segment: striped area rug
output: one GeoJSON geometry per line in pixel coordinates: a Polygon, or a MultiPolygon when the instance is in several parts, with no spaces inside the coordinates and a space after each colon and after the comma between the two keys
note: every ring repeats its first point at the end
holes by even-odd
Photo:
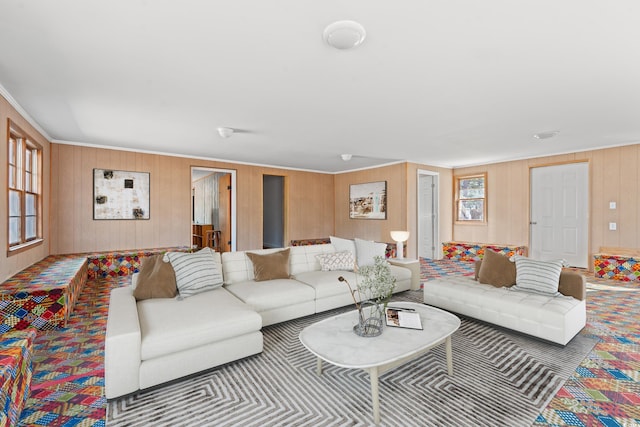
{"type": "MultiPolygon", "coordinates": [[[[263,353],[159,388],[108,402],[107,426],[373,426],[368,373],[345,369],[326,364],[322,375],[317,375],[315,357],[305,350],[298,340],[298,335],[303,328],[322,319],[350,309],[348,307],[263,328],[265,345],[263,353]]],[[[421,358],[383,375],[380,381],[382,426],[530,426],[547,403],[594,346],[595,338],[579,335],[564,348],[463,318],[461,328],[453,335],[454,377],[447,376],[444,348],[437,348],[421,358]]],[[[396,296],[396,300],[421,301],[421,291],[409,291],[396,296]]]]}

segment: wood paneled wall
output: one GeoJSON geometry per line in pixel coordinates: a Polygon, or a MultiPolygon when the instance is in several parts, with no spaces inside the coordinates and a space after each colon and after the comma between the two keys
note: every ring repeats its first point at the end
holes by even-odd
{"type": "Polygon", "coordinates": [[[0,186],[3,193],[0,197],[0,238],[4,249],[0,253],[0,282],[45,257],[49,254],[49,242],[50,218],[49,202],[50,198],[49,191],[50,184],[49,180],[50,172],[50,143],[14,109],[4,97],[0,96],[0,172],[0,186]],[[7,172],[8,140],[8,119],[10,119],[42,147],[43,187],[43,243],[30,249],[8,256],[6,250],[8,238],[7,234],[8,212],[7,172]]]}
{"type": "Polygon", "coordinates": [[[604,246],[631,248],[640,248],[640,197],[637,192],[640,187],[640,174],[637,169],[640,162],[640,144],[628,146],[494,164],[474,167],[456,169],[453,175],[464,175],[487,171],[488,187],[488,222],[484,225],[453,224],[453,240],[489,243],[520,244],[529,246],[529,180],[530,168],[580,161],[590,162],[589,216],[590,224],[590,256],[604,246]],[[617,222],[617,230],[611,232],[608,228],[609,222],[617,222]],[[617,210],[609,210],[609,204],[612,200],[617,203],[617,210]]]}
{"type": "Polygon", "coordinates": [[[345,238],[358,238],[383,242],[391,242],[390,231],[407,229],[406,202],[407,198],[406,181],[406,164],[397,164],[384,167],[344,173],[335,175],[335,201],[336,205],[335,214],[335,232],[337,236],[345,238]],[[387,181],[387,219],[383,220],[365,219],[349,219],[349,203],[350,185],[366,183],[377,181],[387,181]]]}
{"type": "Polygon", "coordinates": [[[451,223],[451,182],[452,170],[413,163],[403,163],[384,167],[339,174],[335,177],[336,218],[335,235],[346,238],[359,238],[384,242],[392,242],[390,235],[391,230],[410,230],[410,238],[407,244],[407,252],[405,256],[415,258],[417,254],[417,169],[427,170],[439,173],[440,181],[440,240],[449,240],[452,234],[451,223]],[[387,220],[373,220],[349,219],[349,185],[375,181],[387,181],[387,220]]]}
{"type": "Polygon", "coordinates": [[[286,231],[289,240],[331,235],[333,231],[334,214],[333,191],[333,175],[192,159],[51,143],[51,164],[52,168],[51,191],[52,198],[51,211],[52,222],[51,253],[56,254],[191,245],[191,166],[231,169],[237,170],[237,250],[262,248],[262,174],[284,175],[288,184],[288,205],[286,231]],[[103,168],[144,172],[150,172],[150,220],[138,221],[125,221],[93,220],[93,191],[92,168],[103,168]]]}

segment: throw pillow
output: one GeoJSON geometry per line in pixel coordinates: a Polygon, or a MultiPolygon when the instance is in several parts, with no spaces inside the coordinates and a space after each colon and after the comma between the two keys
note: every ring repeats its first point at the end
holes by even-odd
{"type": "Polygon", "coordinates": [[[186,298],[202,292],[213,290],[223,285],[223,278],[219,267],[214,259],[212,249],[207,247],[195,253],[167,252],[163,259],[170,262],[175,272],[177,286],[180,298],[186,298]]]}
{"type": "Polygon", "coordinates": [[[331,243],[335,248],[337,252],[350,251],[353,255],[355,259],[356,256],[356,248],[354,240],[341,238],[333,236],[330,236],[331,243]]]}
{"type": "Polygon", "coordinates": [[[560,273],[561,273],[564,260],[544,261],[533,260],[522,256],[514,256],[516,267],[516,285],[510,289],[537,293],[546,295],[555,296],[559,294],[558,290],[560,273]]]}
{"type": "Polygon", "coordinates": [[[329,253],[317,255],[316,258],[320,264],[322,271],[337,271],[335,270],[353,271],[355,267],[355,259],[353,254],[349,251],[343,251],[341,252],[329,253]]]}
{"type": "Polygon", "coordinates": [[[489,284],[498,287],[513,286],[516,282],[516,265],[507,257],[501,254],[488,249],[486,249],[483,258],[478,274],[478,282],[485,284],[489,284]]]}
{"type": "Polygon", "coordinates": [[[177,292],[176,277],[173,269],[170,263],[164,262],[162,255],[155,255],[143,258],[137,278],[136,286],[133,292],[133,295],[137,301],[155,298],[172,298],[176,296],[177,292]]]}
{"type": "Polygon", "coordinates": [[[356,238],[355,241],[357,259],[357,263],[358,267],[373,265],[375,264],[374,257],[379,256],[385,258],[387,244],[378,242],[368,241],[356,238]]]}
{"type": "Polygon", "coordinates": [[[252,261],[254,269],[254,277],[255,281],[263,281],[277,279],[286,279],[290,278],[289,269],[289,248],[280,251],[262,255],[248,252],[246,253],[250,260],[252,261]]]}

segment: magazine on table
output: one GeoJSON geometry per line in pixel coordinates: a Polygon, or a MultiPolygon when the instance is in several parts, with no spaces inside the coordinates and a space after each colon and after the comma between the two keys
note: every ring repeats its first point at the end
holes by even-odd
{"type": "Polygon", "coordinates": [[[398,307],[387,307],[385,311],[386,323],[387,326],[398,327],[423,330],[420,314],[413,309],[398,307]]]}

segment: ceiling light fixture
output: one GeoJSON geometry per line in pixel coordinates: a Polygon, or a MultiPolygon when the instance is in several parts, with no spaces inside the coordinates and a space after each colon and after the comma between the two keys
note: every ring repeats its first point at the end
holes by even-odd
{"type": "Polygon", "coordinates": [[[541,140],[553,138],[559,134],[559,131],[547,131],[545,132],[537,133],[532,136],[535,138],[541,140]]]}
{"type": "Polygon", "coordinates": [[[218,127],[217,130],[219,134],[222,138],[228,138],[232,136],[234,132],[234,130],[233,128],[225,127],[218,127]]]}
{"type": "Polygon", "coordinates": [[[326,43],[335,48],[343,50],[353,48],[361,44],[364,40],[366,36],[366,32],[363,26],[355,21],[345,20],[335,22],[327,26],[324,31],[323,36],[326,43]]]}
{"type": "Polygon", "coordinates": [[[352,156],[352,154],[341,154],[341,157],[343,161],[347,161],[351,160],[352,156]]]}

